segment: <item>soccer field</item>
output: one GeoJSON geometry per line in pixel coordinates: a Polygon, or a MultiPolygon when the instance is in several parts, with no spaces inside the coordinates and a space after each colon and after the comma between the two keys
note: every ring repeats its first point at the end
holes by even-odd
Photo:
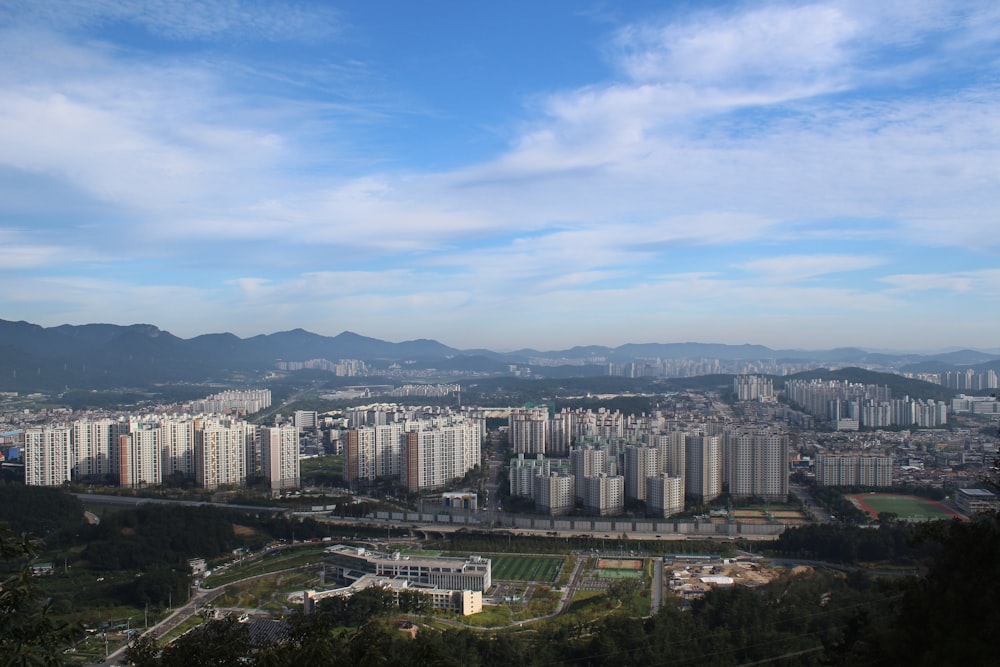
{"type": "Polygon", "coordinates": [[[562,568],[564,562],[562,558],[556,558],[525,556],[508,556],[490,556],[492,563],[492,576],[494,580],[530,581],[541,582],[555,582],[562,568]]]}
{"type": "Polygon", "coordinates": [[[847,497],[859,505],[861,509],[869,513],[872,517],[877,517],[880,512],[887,512],[897,514],[901,519],[912,520],[932,520],[957,516],[936,502],[913,496],[909,496],[889,494],[858,494],[847,497]]]}

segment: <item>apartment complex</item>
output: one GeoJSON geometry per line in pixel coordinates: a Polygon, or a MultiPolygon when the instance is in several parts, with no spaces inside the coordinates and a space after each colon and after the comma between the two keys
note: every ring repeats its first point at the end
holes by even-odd
{"type": "MultiPolygon", "coordinates": [[[[234,416],[213,414],[144,414],[118,418],[80,419],[67,424],[57,424],[25,429],[23,450],[26,483],[32,485],[57,486],[69,481],[80,482],[114,483],[127,487],[156,485],[173,478],[193,479],[204,488],[243,484],[248,477],[263,472],[271,482],[273,489],[293,488],[299,484],[299,462],[298,439],[294,426],[288,425],[267,429],[267,460],[261,460],[261,429],[234,416]]],[[[236,401],[232,391],[228,399],[236,401]]]]}
{"type": "Polygon", "coordinates": [[[892,471],[893,467],[893,458],[889,456],[856,455],[858,456],[819,454],[816,458],[815,471],[817,484],[823,486],[891,487],[893,483],[892,471]]]}
{"type": "Polygon", "coordinates": [[[381,410],[358,410],[352,417],[356,427],[344,431],[341,436],[345,455],[345,479],[354,485],[374,482],[379,479],[397,479],[413,492],[438,488],[455,479],[461,478],[481,462],[482,433],[479,420],[451,414],[426,415],[408,410],[388,408],[381,410]]]}

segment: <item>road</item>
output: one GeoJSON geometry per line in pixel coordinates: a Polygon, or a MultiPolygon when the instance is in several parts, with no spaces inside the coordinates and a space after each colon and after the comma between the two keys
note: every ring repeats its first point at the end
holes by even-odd
{"type": "Polygon", "coordinates": [[[652,558],[653,563],[654,573],[652,585],[652,592],[650,610],[651,615],[656,614],[662,606],[663,590],[663,579],[664,563],[662,558],[652,558]]]}

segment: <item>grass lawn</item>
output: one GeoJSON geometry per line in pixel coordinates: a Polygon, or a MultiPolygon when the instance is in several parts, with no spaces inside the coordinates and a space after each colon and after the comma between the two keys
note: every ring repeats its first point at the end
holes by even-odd
{"type": "Polygon", "coordinates": [[[599,578],[606,578],[623,579],[628,578],[641,579],[643,576],[643,572],[638,570],[610,569],[602,569],[596,570],[596,573],[599,578]]]}
{"type": "Polygon", "coordinates": [[[246,578],[292,568],[299,567],[321,562],[325,545],[310,545],[306,546],[284,549],[231,566],[223,572],[209,576],[204,583],[204,588],[213,588],[246,578]]]}
{"type": "Polygon", "coordinates": [[[912,520],[932,520],[953,517],[952,513],[932,501],[913,496],[909,496],[889,494],[858,494],[847,497],[858,502],[863,510],[875,517],[882,512],[896,513],[901,519],[912,520]]]}

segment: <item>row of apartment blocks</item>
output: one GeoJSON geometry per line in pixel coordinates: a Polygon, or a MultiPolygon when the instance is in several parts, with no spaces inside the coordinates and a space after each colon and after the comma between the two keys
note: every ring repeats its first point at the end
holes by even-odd
{"type": "MultiPolygon", "coordinates": [[[[788,362],[771,359],[739,360],[710,358],[692,359],[674,359],[653,358],[649,359],[637,359],[627,362],[606,364],[609,376],[630,377],[692,377],[716,374],[750,375],[755,374],[786,375],[826,367],[825,362],[788,362]]],[[[589,360],[590,363],[599,363],[601,360],[589,360]]]]}
{"type": "Polygon", "coordinates": [[[990,369],[983,371],[976,371],[970,368],[963,371],[951,371],[940,373],[920,374],[920,378],[954,389],[979,391],[977,390],[997,389],[999,385],[997,371],[990,369]]]}
{"type": "Polygon", "coordinates": [[[843,455],[817,454],[815,462],[815,475],[816,483],[821,486],[866,487],[871,488],[893,486],[893,457],[876,455],[843,455]]]}
{"type": "Polygon", "coordinates": [[[398,480],[408,491],[415,492],[440,488],[452,481],[463,477],[481,462],[482,441],[485,433],[485,419],[475,419],[445,410],[431,411],[425,408],[408,408],[392,405],[381,405],[355,409],[351,412],[348,429],[341,432],[340,437],[344,458],[344,473],[346,481],[354,487],[385,479],[398,480]]]}
{"type": "Polygon", "coordinates": [[[208,489],[245,483],[248,477],[262,475],[274,491],[299,487],[299,449],[298,430],[291,424],[261,428],[236,418],[217,415],[183,415],[151,415],[114,419],[81,419],[65,424],[55,424],[25,429],[22,434],[21,452],[25,467],[25,482],[30,485],[57,486],[67,482],[115,483],[126,488],[156,485],[175,477],[194,479],[198,485],[208,489]]]}
{"type": "Polygon", "coordinates": [[[368,366],[364,361],[353,359],[342,359],[336,362],[320,358],[303,361],[279,361],[275,364],[277,369],[285,371],[293,371],[306,369],[327,371],[341,377],[353,377],[361,375],[366,375],[369,370],[368,366]]]}
{"type": "Polygon", "coordinates": [[[947,424],[948,404],[942,401],[914,399],[907,396],[900,399],[893,399],[889,386],[867,385],[836,380],[815,380],[790,380],[786,382],[785,391],[787,399],[818,419],[828,421],[839,430],[857,430],[861,428],[881,428],[894,426],[928,428],[940,427],[947,424]]]}
{"type": "Polygon", "coordinates": [[[618,439],[596,440],[585,446],[571,448],[568,458],[546,458],[542,453],[530,458],[521,453],[511,460],[509,482],[510,494],[534,499],[538,511],[553,515],[564,514],[581,504],[589,514],[605,516],[622,513],[626,499],[644,502],[650,515],[664,517],[683,511],[685,495],[702,504],[726,492],[737,498],[757,497],[778,502],[786,500],[788,492],[788,438],[784,434],[723,427],[720,435],[708,435],[704,431],[648,433],[639,444],[618,439]]]}
{"type": "MultiPolygon", "coordinates": [[[[652,434],[685,428],[691,420],[668,419],[662,412],[637,415],[602,409],[595,411],[587,409],[564,409],[557,413],[551,413],[547,406],[507,409],[507,441],[514,453],[535,454],[545,454],[551,456],[567,456],[572,445],[592,441],[608,441],[643,442],[652,434]]],[[[704,413],[699,417],[704,421],[704,413]]]]}
{"type": "Polygon", "coordinates": [[[268,408],[271,404],[271,391],[267,389],[253,389],[249,390],[232,390],[221,392],[203,399],[191,402],[188,408],[193,413],[218,414],[234,414],[249,415],[268,408]]]}
{"type": "Polygon", "coordinates": [[[739,375],[734,378],[734,391],[739,401],[773,401],[775,397],[773,382],[770,378],[757,375],[739,375]]]}

